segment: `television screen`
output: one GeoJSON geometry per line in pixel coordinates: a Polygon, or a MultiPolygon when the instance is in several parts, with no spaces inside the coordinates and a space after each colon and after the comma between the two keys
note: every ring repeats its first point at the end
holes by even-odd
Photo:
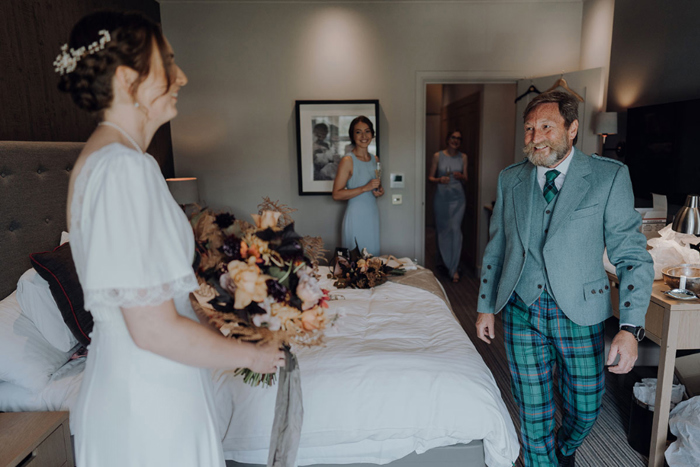
{"type": "Polygon", "coordinates": [[[663,194],[667,196],[668,204],[683,205],[687,194],[700,194],[700,128],[700,99],[627,109],[627,137],[625,162],[629,168],[635,197],[639,199],[651,199],[651,193],[663,194]]]}

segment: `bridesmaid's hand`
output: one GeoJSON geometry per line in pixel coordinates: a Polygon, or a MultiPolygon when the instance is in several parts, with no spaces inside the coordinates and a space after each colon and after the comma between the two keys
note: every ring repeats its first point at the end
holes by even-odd
{"type": "Polygon", "coordinates": [[[380,179],[376,178],[378,179],[373,179],[368,182],[363,188],[363,192],[371,191],[376,189],[380,187],[380,179]]]}
{"type": "Polygon", "coordinates": [[[384,190],[382,186],[379,186],[378,188],[372,191],[373,195],[378,198],[379,197],[385,194],[384,190]]]}
{"type": "Polygon", "coordinates": [[[444,177],[440,177],[440,183],[444,184],[448,184],[450,180],[450,177],[448,176],[442,176],[444,177]]]}
{"type": "Polygon", "coordinates": [[[453,175],[457,180],[465,180],[463,173],[459,172],[454,172],[453,175]]]}

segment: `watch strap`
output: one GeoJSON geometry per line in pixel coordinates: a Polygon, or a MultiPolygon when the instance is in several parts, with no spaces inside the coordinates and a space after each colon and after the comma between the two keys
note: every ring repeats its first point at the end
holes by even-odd
{"type": "Polygon", "coordinates": [[[644,338],[644,334],[643,330],[644,328],[640,326],[624,325],[620,326],[620,330],[623,330],[632,333],[637,340],[640,341],[644,338]]]}

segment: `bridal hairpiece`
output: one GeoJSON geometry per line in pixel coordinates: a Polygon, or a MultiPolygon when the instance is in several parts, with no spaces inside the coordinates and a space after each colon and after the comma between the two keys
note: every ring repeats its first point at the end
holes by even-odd
{"type": "Polygon", "coordinates": [[[74,71],[79,61],[87,54],[93,54],[104,49],[106,45],[111,39],[109,31],[103,29],[99,31],[100,39],[90,44],[87,48],[83,46],[77,49],[69,48],[67,43],[61,47],[61,53],[58,55],[53,63],[56,72],[62,75],[70,73],[74,71]]]}

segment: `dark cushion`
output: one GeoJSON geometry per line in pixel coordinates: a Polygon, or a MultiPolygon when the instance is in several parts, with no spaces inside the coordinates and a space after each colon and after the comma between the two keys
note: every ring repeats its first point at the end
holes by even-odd
{"type": "Polygon", "coordinates": [[[51,251],[31,254],[30,259],[34,268],[40,276],[48,282],[53,297],[62,315],[64,321],[74,336],[82,345],[87,346],[91,341],[89,335],[93,327],[93,318],[89,311],[84,310],[84,302],[83,291],[78,278],[72,256],[69,241],[51,251]]]}

